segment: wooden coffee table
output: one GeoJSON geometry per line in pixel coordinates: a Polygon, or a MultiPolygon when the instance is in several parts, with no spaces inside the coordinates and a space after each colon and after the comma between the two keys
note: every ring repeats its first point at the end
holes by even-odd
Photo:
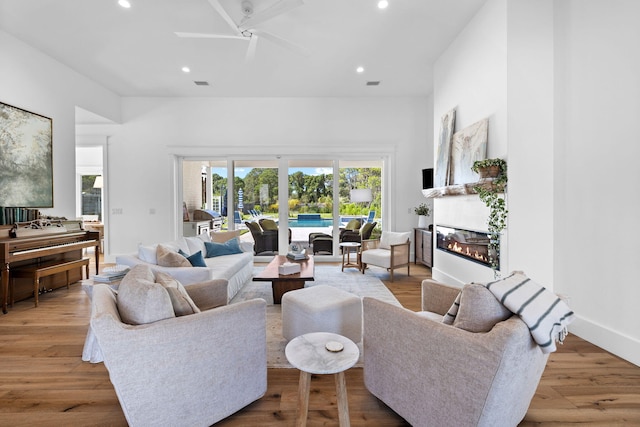
{"type": "Polygon", "coordinates": [[[253,278],[253,281],[272,281],[272,288],[274,304],[280,304],[282,296],[287,291],[303,288],[306,281],[314,281],[314,264],[313,257],[309,256],[307,260],[293,261],[282,255],[276,255],[273,259],[262,272],[253,278]],[[302,270],[298,273],[285,275],[279,275],[278,267],[287,262],[294,262],[300,264],[302,270]]]}

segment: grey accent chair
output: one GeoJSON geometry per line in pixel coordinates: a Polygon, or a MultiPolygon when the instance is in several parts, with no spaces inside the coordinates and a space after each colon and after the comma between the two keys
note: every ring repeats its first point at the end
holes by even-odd
{"type": "MultiPolygon", "coordinates": [[[[417,313],[367,297],[363,299],[364,382],[367,389],[413,426],[516,426],[524,417],[536,390],[548,357],[534,341],[526,324],[518,316],[504,315],[501,309],[491,322],[483,324],[482,332],[474,332],[441,322],[460,290],[426,279],[422,284],[424,313],[417,313]]],[[[465,304],[472,316],[480,311],[484,317],[488,311],[470,294],[467,298],[463,292],[461,299],[459,317],[465,304]]],[[[494,303],[501,304],[493,297],[494,303]]]]}
{"type": "Polygon", "coordinates": [[[163,320],[137,325],[123,323],[117,304],[118,294],[105,284],[95,285],[93,291],[91,325],[101,349],[110,378],[127,421],[132,426],[209,426],[230,415],[263,396],[267,387],[266,334],[266,302],[257,299],[226,306],[226,281],[213,281],[190,286],[187,292],[198,308],[219,307],[175,318],[172,313],[163,320]]]}

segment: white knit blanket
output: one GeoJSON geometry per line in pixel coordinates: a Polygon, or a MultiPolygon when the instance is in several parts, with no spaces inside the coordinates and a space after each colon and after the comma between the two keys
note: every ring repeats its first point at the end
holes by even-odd
{"type": "Polygon", "coordinates": [[[514,272],[506,278],[484,284],[503,305],[515,314],[519,315],[529,328],[533,338],[544,353],[550,353],[556,351],[556,342],[562,343],[567,334],[567,327],[574,319],[574,312],[557,295],[531,280],[521,272],[514,272]]]}

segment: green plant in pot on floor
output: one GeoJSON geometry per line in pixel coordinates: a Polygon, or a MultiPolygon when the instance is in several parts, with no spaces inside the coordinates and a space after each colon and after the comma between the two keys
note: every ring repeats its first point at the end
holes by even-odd
{"type": "Polygon", "coordinates": [[[475,172],[480,174],[481,178],[481,183],[474,188],[480,199],[490,210],[489,216],[487,221],[490,240],[488,249],[489,253],[489,262],[496,278],[500,275],[497,269],[500,253],[500,236],[502,231],[506,228],[508,212],[505,199],[501,194],[506,192],[507,174],[507,164],[505,160],[497,158],[475,161],[471,169],[475,172]],[[494,168],[492,172],[487,171],[494,168]],[[486,178],[492,178],[487,181],[486,178]]]}

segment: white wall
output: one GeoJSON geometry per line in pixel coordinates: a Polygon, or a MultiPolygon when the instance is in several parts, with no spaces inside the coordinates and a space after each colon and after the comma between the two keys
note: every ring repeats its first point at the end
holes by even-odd
{"type": "MultiPolygon", "coordinates": [[[[487,153],[488,157],[507,157],[507,65],[506,0],[489,0],[437,61],[434,68],[434,121],[437,125],[434,129],[434,141],[438,138],[440,118],[452,108],[456,108],[455,131],[460,130],[484,118],[489,118],[487,153]]],[[[434,223],[475,230],[486,230],[487,209],[476,195],[438,198],[434,200],[434,223]]],[[[493,271],[489,268],[435,249],[433,278],[455,285],[493,279],[493,271]]],[[[506,236],[502,237],[501,269],[508,272],[508,248],[506,236]]]]}
{"type": "Polygon", "coordinates": [[[569,0],[555,3],[556,59],[556,177],[556,203],[555,216],[556,290],[569,295],[578,319],[570,329],[578,335],[640,366],[640,317],[638,309],[640,298],[640,263],[638,259],[638,217],[637,208],[640,204],[640,194],[635,187],[640,181],[640,146],[632,130],[640,115],[640,52],[638,45],[640,34],[637,18],[640,14],[640,2],[629,0],[602,1],[594,0],[569,0]]]}
{"type": "Polygon", "coordinates": [[[123,124],[109,140],[110,198],[113,254],[134,252],[139,244],[173,239],[175,230],[174,211],[177,201],[172,200],[172,187],[174,156],[208,157],[223,156],[248,158],[302,155],[315,156],[378,156],[382,153],[390,153],[392,172],[389,205],[392,209],[387,219],[391,229],[408,230],[417,225],[417,218],[410,210],[421,198],[421,169],[432,165],[430,106],[426,97],[411,98],[251,98],[131,98],[123,100],[123,124]],[[122,210],[122,214],[112,215],[114,209],[122,210]]]}
{"type": "MultiPolygon", "coordinates": [[[[484,116],[490,116],[489,157],[506,157],[509,165],[507,271],[521,269],[533,279],[559,293],[567,295],[578,319],[569,327],[572,332],[640,366],[640,317],[638,313],[640,265],[636,259],[638,193],[632,186],[640,181],[640,170],[636,165],[640,152],[640,146],[629,133],[629,128],[640,115],[640,52],[637,48],[640,30],[633,19],[640,15],[640,3],[628,0],[605,2],[598,0],[579,0],[567,1],[489,0],[436,64],[434,99],[434,121],[453,106],[458,110],[457,130],[484,116]],[[469,117],[468,110],[473,111],[477,117],[469,117]]],[[[472,226],[481,216],[476,215],[476,202],[470,197],[449,197],[436,200],[436,222],[454,221],[472,226]]],[[[434,275],[453,284],[482,279],[481,273],[436,250],[434,275]]]]}
{"type": "Polygon", "coordinates": [[[85,77],[0,30],[0,51],[2,55],[0,62],[0,101],[49,117],[53,119],[54,209],[42,209],[43,213],[71,218],[75,218],[76,213],[75,142],[75,107],[80,106],[116,121],[120,120],[120,110],[119,97],[85,77]]]}

